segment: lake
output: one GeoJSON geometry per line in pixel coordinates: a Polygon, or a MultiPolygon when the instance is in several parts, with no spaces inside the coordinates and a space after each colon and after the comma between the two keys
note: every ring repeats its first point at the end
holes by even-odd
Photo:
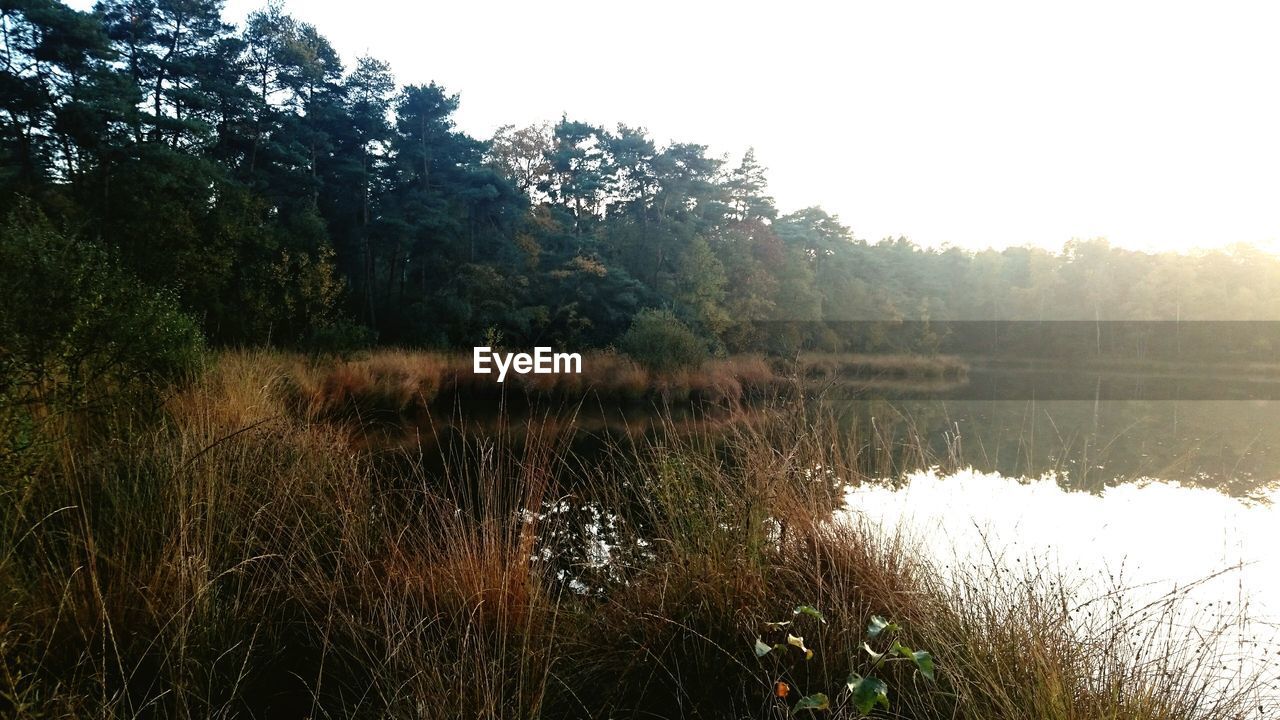
{"type": "MultiPolygon", "coordinates": [[[[1030,399],[1026,379],[979,371],[976,385],[942,388],[923,399],[924,393],[865,393],[864,399],[849,398],[840,408],[848,427],[874,428],[868,449],[890,458],[884,447],[907,448],[918,441],[928,452],[898,452],[896,466],[878,468],[879,481],[850,486],[841,516],[909,537],[942,568],[967,567],[1019,576],[1041,573],[1076,583],[1079,597],[1105,599],[1091,610],[1107,615],[1144,609],[1132,618],[1134,635],[1188,637],[1218,650],[1232,661],[1217,670],[1226,685],[1262,676],[1271,697],[1280,697],[1274,661],[1280,654],[1280,489],[1280,402],[1269,399],[1223,399],[1219,381],[1178,378],[1182,395],[1210,399],[1150,399],[1168,394],[1169,386],[1130,377],[1068,378],[1057,395],[1070,397],[1092,387],[1110,387],[1091,399],[1030,399]],[[980,400],[983,394],[1021,399],[980,400]]],[[[1225,395],[1238,398],[1235,385],[1225,395]]]]}

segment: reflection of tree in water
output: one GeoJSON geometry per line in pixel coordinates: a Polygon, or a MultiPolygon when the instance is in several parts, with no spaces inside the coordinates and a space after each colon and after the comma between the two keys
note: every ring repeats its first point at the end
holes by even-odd
{"type": "MultiPolygon", "coordinates": [[[[808,423],[815,429],[830,422],[841,443],[847,444],[857,476],[894,481],[921,469],[968,467],[1013,477],[1054,476],[1064,488],[1091,491],[1144,478],[1175,481],[1246,496],[1280,479],[1280,401],[1004,400],[912,400],[854,399],[829,395],[810,403],[808,423]]],[[[399,446],[398,457],[407,451],[430,469],[465,446],[479,442],[502,445],[506,452],[522,454],[530,436],[542,440],[555,435],[576,466],[562,468],[570,485],[582,477],[627,471],[619,466],[632,450],[666,436],[697,437],[721,448],[727,462],[733,462],[727,443],[742,428],[768,432],[761,418],[775,411],[758,408],[664,411],[639,407],[625,409],[576,408],[573,412],[532,413],[522,418],[471,418],[464,422],[434,421],[431,426],[387,431],[374,443],[399,446]]]]}
{"type": "Polygon", "coordinates": [[[901,471],[907,472],[936,464],[968,466],[1013,477],[1055,476],[1065,488],[1096,491],[1111,485],[1149,478],[1217,488],[1234,495],[1248,495],[1280,478],[1280,402],[1270,401],[1112,401],[942,401],[852,402],[842,409],[843,422],[852,428],[875,428],[879,435],[898,439],[901,471]],[[921,438],[927,449],[925,460],[913,466],[911,459],[922,454],[901,439],[912,436],[921,438]]]}

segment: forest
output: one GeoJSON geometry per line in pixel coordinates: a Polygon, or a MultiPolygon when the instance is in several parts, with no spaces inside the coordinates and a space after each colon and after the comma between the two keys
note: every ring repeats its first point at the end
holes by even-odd
{"type": "Polygon", "coordinates": [[[731,160],[692,142],[659,143],[639,125],[602,126],[564,116],[558,122],[501,128],[483,140],[454,127],[460,96],[436,84],[399,86],[389,65],[366,55],[347,68],[319,30],[270,3],[237,28],[224,21],[221,0],[105,0],[85,14],[51,0],[10,0],[2,5],[3,77],[0,93],[0,208],[5,208],[6,302],[58,315],[70,290],[32,295],[23,284],[38,272],[56,284],[76,275],[74,257],[112,266],[118,285],[140,285],[180,311],[211,344],[339,349],[376,343],[433,348],[468,347],[497,339],[510,346],[607,347],[616,343],[642,311],[676,318],[712,353],[874,349],[874,338],[821,325],[839,321],[1280,319],[1280,260],[1245,246],[1190,255],[1134,253],[1098,239],[1069,240],[1058,253],[1029,246],[986,251],[919,247],[903,237],[867,241],[817,206],[783,214],[768,193],[766,170],[751,150],[731,160]],[[36,258],[22,245],[32,236],[53,237],[76,252],[36,258]]]}

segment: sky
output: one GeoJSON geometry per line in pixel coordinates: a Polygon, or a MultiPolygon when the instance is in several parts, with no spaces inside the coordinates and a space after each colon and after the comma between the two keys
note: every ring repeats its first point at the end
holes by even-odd
{"type": "MultiPolygon", "coordinates": [[[[770,189],[783,212],[818,204],[836,214],[864,240],[904,235],[921,244],[972,249],[1030,244],[1056,249],[1070,239],[1102,238],[1135,249],[1184,251],[1246,242],[1280,250],[1280,44],[1272,38],[1280,22],[1280,3],[1208,2],[965,2],[757,2],[548,0],[453,2],[293,0],[284,6],[293,16],[316,25],[349,62],[365,52],[389,61],[401,84],[436,82],[461,95],[458,126],[485,139],[499,126],[571,118],[612,126],[620,122],[646,128],[658,141],[698,142],[736,161],[748,146],[769,169],[770,189]]],[[[228,0],[226,18],[237,23],[264,0],[228,0]]],[[[87,9],[93,0],[72,0],[72,5],[87,9]]]]}

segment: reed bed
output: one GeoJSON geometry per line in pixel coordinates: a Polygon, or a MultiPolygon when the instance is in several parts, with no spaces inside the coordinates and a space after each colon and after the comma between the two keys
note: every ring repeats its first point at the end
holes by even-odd
{"type": "Polygon", "coordinates": [[[785,391],[790,381],[762,357],[744,356],[708,361],[700,367],[664,372],[649,370],[625,356],[612,352],[586,353],[580,374],[509,375],[500,384],[495,373],[475,375],[470,356],[413,351],[381,350],[361,358],[337,361],[297,359],[291,375],[296,383],[297,398],[310,412],[330,416],[376,413],[395,416],[417,414],[433,407],[447,407],[460,403],[494,403],[499,400],[555,400],[577,402],[585,400],[620,405],[643,405],[696,402],[730,406],[785,391]]]}

